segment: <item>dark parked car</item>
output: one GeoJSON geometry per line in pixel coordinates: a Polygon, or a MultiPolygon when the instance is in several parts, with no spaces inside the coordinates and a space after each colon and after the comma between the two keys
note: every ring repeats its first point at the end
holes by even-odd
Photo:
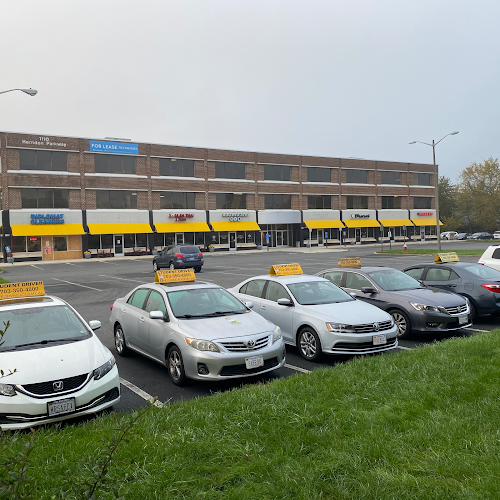
{"type": "Polygon", "coordinates": [[[469,239],[473,236],[472,235],[471,233],[458,233],[455,237],[456,240],[464,240],[469,239]]]}
{"type": "Polygon", "coordinates": [[[471,237],[469,238],[474,239],[493,239],[493,235],[487,232],[476,232],[478,233],[473,233],[471,237]]]}
{"type": "Polygon", "coordinates": [[[155,272],[158,270],[167,268],[171,269],[188,268],[194,268],[195,272],[200,272],[204,262],[203,254],[197,246],[193,245],[177,245],[163,248],[153,259],[153,269],[155,272]]]}
{"type": "Polygon", "coordinates": [[[429,263],[423,263],[404,269],[405,273],[431,287],[453,292],[468,298],[471,308],[472,320],[478,315],[487,314],[500,314],[500,271],[477,263],[456,262],[443,264],[429,263]]]}
{"type": "Polygon", "coordinates": [[[323,271],[317,274],[331,281],[359,299],[374,305],[390,313],[398,328],[398,337],[403,338],[409,337],[411,332],[434,333],[461,329],[471,325],[469,305],[467,299],[453,293],[435,290],[423,286],[420,282],[401,271],[387,267],[363,267],[359,269],[350,268],[346,269],[336,268],[323,271]]]}

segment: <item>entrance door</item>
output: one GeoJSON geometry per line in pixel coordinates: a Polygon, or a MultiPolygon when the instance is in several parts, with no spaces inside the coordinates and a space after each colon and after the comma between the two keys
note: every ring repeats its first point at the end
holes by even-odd
{"type": "Polygon", "coordinates": [[[276,233],[276,247],[282,247],[283,245],[283,231],[281,230],[277,230],[276,233]]]}
{"type": "Polygon", "coordinates": [[[361,244],[361,228],[355,228],[355,236],[356,244],[361,244]]]}
{"type": "Polygon", "coordinates": [[[324,231],[323,229],[319,229],[318,228],[317,233],[318,246],[323,246],[324,244],[324,231]]]}
{"type": "Polygon", "coordinates": [[[124,256],[124,250],[123,252],[124,246],[124,240],[123,235],[114,235],[114,255],[115,257],[124,256]]]}
{"type": "Polygon", "coordinates": [[[234,251],[237,250],[236,232],[229,232],[229,249],[230,251],[234,251]]]}
{"type": "Polygon", "coordinates": [[[421,241],[425,241],[425,228],[426,227],[422,226],[420,228],[420,237],[421,241]]]}
{"type": "Polygon", "coordinates": [[[182,233],[176,233],[175,236],[175,244],[178,245],[184,245],[184,234],[182,233]]]}

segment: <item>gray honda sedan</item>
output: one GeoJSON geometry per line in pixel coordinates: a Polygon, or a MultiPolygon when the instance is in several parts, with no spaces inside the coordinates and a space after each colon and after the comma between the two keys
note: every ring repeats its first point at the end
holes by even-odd
{"type": "Polygon", "coordinates": [[[361,267],[360,269],[352,268],[337,268],[325,270],[316,274],[329,280],[364,301],[374,305],[390,313],[398,328],[398,337],[403,338],[409,337],[412,332],[427,333],[435,333],[465,328],[471,326],[471,314],[468,299],[453,293],[427,288],[418,281],[399,270],[387,267],[361,267]]]}

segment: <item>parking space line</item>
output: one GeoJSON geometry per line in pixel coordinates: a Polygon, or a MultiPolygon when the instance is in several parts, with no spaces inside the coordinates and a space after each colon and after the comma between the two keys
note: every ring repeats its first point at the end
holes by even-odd
{"type": "Polygon", "coordinates": [[[98,276],[114,279],[126,281],[130,281],[143,284],[145,282],[142,280],[138,280],[122,278],[114,276],[100,275],[98,276]]]}
{"type": "Polygon", "coordinates": [[[399,345],[396,347],[403,350],[412,350],[412,348],[399,345]]]}
{"type": "Polygon", "coordinates": [[[312,372],[309,370],[305,369],[291,365],[290,365],[286,363],[283,365],[286,369],[287,368],[303,373],[307,373],[305,374],[312,372]]]}
{"type": "Polygon", "coordinates": [[[91,289],[93,290],[102,292],[103,290],[95,288],[80,284],[71,282],[56,278],[52,278],[52,279],[77,286],[79,286],[85,288],[91,289]]]}
{"type": "Polygon", "coordinates": [[[31,265],[31,267],[34,267],[40,270],[44,270],[44,269],[35,265],[31,265]]]}
{"type": "Polygon", "coordinates": [[[72,265],[78,267],[83,267],[83,266],[72,263],[66,262],[67,265],[72,265]]]}
{"type": "Polygon", "coordinates": [[[487,333],[490,331],[488,330],[477,329],[471,328],[464,328],[464,330],[472,331],[473,332],[487,333]]]}
{"type": "Polygon", "coordinates": [[[108,262],[110,261],[103,261],[95,260],[96,263],[105,264],[114,265],[118,266],[119,264],[108,262]]]}
{"type": "MultiPolygon", "coordinates": [[[[120,377],[120,383],[132,391],[143,399],[147,401],[151,402],[155,399],[154,398],[146,392],[141,389],[133,384],[120,377]]],[[[164,404],[157,400],[154,404],[156,406],[162,409],[163,405],[164,404]]]]}

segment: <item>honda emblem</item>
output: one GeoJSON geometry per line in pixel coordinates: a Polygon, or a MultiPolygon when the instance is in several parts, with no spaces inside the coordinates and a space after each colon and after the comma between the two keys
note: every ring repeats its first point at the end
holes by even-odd
{"type": "Polygon", "coordinates": [[[53,387],[54,391],[62,391],[64,386],[64,385],[63,381],[57,381],[53,382],[53,387]]]}

